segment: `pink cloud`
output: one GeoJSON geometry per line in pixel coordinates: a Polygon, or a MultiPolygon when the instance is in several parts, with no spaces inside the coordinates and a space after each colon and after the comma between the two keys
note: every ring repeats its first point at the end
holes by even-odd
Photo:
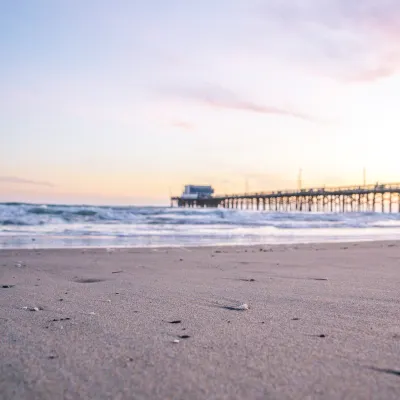
{"type": "Polygon", "coordinates": [[[172,126],[175,127],[180,128],[184,130],[190,131],[195,129],[195,127],[192,123],[185,121],[182,120],[172,121],[172,126]]]}
{"type": "Polygon", "coordinates": [[[277,115],[291,117],[309,121],[316,120],[311,116],[291,109],[269,105],[265,105],[246,100],[241,98],[232,92],[216,85],[206,85],[196,88],[176,88],[168,91],[169,93],[216,108],[230,109],[242,111],[271,115],[277,115]]]}
{"type": "Polygon", "coordinates": [[[366,69],[362,70],[355,74],[348,76],[343,80],[352,83],[372,82],[381,79],[389,77],[395,75],[399,71],[400,65],[391,65],[382,65],[378,67],[371,69],[366,69]]]}
{"type": "Polygon", "coordinates": [[[312,117],[302,113],[286,109],[273,106],[266,106],[242,100],[233,98],[228,100],[214,99],[209,99],[204,100],[205,103],[214,107],[232,109],[251,112],[265,114],[272,114],[291,117],[306,120],[313,120],[312,117]]]}
{"type": "Polygon", "coordinates": [[[53,183],[44,181],[39,181],[28,179],[18,177],[10,176],[0,176],[0,182],[14,184],[30,185],[41,186],[52,187],[56,186],[53,183]]]}
{"type": "Polygon", "coordinates": [[[279,0],[271,0],[263,6],[261,16],[272,18],[283,29],[290,34],[292,45],[288,47],[297,58],[296,62],[305,63],[312,70],[318,69],[320,73],[351,83],[364,82],[371,82],[394,75],[400,72],[400,3],[396,0],[385,0],[381,1],[373,0],[352,1],[342,0],[306,0],[299,2],[283,2],[279,0]],[[304,47],[308,52],[295,51],[304,47]]]}

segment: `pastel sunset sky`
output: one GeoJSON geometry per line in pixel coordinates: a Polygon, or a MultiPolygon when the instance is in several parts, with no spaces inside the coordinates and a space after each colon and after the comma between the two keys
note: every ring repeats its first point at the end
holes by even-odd
{"type": "Polygon", "coordinates": [[[0,0],[0,201],[112,204],[168,204],[169,193],[180,193],[185,183],[212,184],[218,192],[244,192],[246,179],[251,191],[297,187],[298,169],[303,168],[303,186],[362,184],[364,166],[370,183],[400,181],[400,0],[207,0],[199,1],[177,0],[0,0]]]}

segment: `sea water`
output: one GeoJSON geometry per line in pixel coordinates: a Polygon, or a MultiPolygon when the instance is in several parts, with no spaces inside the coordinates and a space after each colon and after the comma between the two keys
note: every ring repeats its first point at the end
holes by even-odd
{"type": "Polygon", "coordinates": [[[0,248],[37,248],[130,246],[137,247],[225,245],[254,244],[304,243],[321,242],[378,240],[393,240],[400,239],[400,213],[389,214],[373,213],[283,213],[243,210],[170,208],[166,207],[131,207],[71,205],[46,205],[15,203],[0,203],[0,248]]]}

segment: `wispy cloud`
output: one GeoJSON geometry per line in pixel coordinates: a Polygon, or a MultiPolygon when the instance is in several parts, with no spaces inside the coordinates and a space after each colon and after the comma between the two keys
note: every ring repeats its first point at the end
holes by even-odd
{"type": "Polygon", "coordinates": [[[367,0],[350,2],[346,0],[311,0],[287,2],[276,0],[271,0],[263,4],[262,11],[263,18],[276,23],[289,39],[294,42],[299,52],[295,55],[305,63],[318,66],[328,74],[347,82],[367,82],[391,76],[400,72],[400,3],[396,0],[367,0]]]}
{"type": "Polygon", "coordinates": [[[55,187],[55,185],[49,182],[43,181],[39,181],[21,178],[17,177],[9,176],[0,176],[0,182],[7,183],[16,184],[29,185],[42,186],[51,187],[55,187]]]}
{"type": "Polygon", "coordinates": [[[174,127],[176,127],[184,130],[191,131],[195,129],[195,127],[192,123],[185,121],[181,120],[178,120],[174,121],[170,124],[174,127]]]}
{"type": "Polygon", "coordinates": [[[291,117],[311,121],[315,120],[315,118],[311,116],[291,109],[269,105],[260,104],[244,99],[232,92],[219,86],[208,85],[204,85],[196,88],[176,88],[168,91],[170,92],[168,93],[207,105],[211,107],[229,109],[271,115],[277,115],[291,117]]]}
{"type": "Polygon", "coordinates": [[[398,65],[394,65],[386,64],[388,65],[383,64],[375,68],[366,69],[358,72],[354,74],[344,77],[343,80],[351,83],[364,82],[372,82],[384,78],[389,77],[396,74],[400,68],[400,61],[398,65]]]}

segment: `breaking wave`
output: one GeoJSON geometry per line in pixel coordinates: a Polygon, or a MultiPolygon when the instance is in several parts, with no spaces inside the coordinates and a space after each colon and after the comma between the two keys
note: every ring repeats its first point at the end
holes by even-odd
{"type": "Polygon", "coordinates": [[[400,214],[358,213],[282,213],[255,211],[217,209],[186,209],[155,207],[124,207],[49,205],[36,205],[13,203],[0,204],[0,226],[35,226],[69,224],[94,224],[145,225],[149,226],[160,225],[194,225],[207,226],[211,225],[232,226],[247,226],[252,227],[269,226],[281,229],[349,228],[365,228],[372,227],[387,228],[400,227],[400,214]]]}

